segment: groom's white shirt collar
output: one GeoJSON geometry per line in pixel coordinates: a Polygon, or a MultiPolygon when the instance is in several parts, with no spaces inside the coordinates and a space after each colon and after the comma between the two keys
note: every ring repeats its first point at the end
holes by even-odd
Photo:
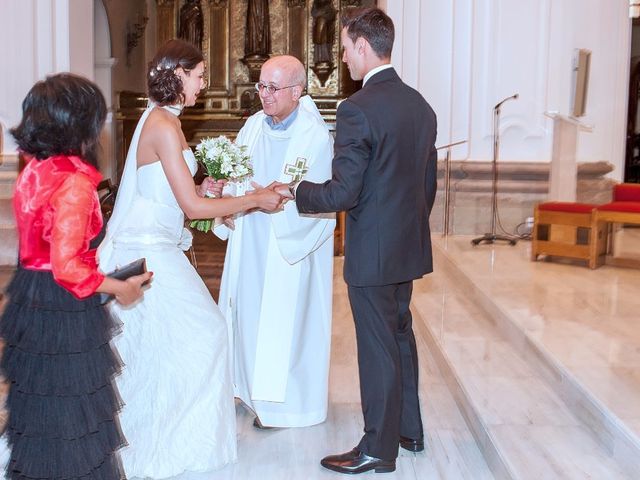
{"type": "Polygon", "coordinates": [[[374,75],[379,72],[390,68],[394,68],[393,67],[390,63],[388,64],[381,65],[379,66],[374,68],[368,72],[365,76],[363,80],[363,87],[369,79],[374,75]]]}

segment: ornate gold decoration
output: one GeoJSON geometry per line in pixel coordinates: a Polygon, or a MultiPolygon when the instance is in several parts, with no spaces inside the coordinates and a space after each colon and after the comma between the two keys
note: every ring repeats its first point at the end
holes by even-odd
{"type": "Polygon", "coordinates": [[[126,35],[126,65],[131,67],[130,57],[133,50],[138,44],[138,42],[144,34],[145,29],[148,22],[149,18],[145,16],[143,16],[132,26],[127,22],[126,35]]]}

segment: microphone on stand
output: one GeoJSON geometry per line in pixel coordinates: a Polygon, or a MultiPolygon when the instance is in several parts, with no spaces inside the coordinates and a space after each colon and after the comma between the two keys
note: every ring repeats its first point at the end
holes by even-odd
{"type": "Polygon", "coordinates": [[[475,246],[481,243],[493,244],[497,241],[503,241],[508,242],[512,246],[516,244],[517,240],[515,237],[508,235],[500,235],[496,233],[496,224],[498,219],[497,204],[497,167],[499,152],[499,125],[500,109],[501,105],[507,101],[519,98],[519,93],[514,94],[505,98],[495,105],[493,115],[494,120],[493,127],[493,149],[492,172],[492,192],[491,215],[491,231],[480,237],[474,239],[470,242],[475,246]]]}
{"type": "Polygon", "coordinates": [[[514,95],[504,98],[504,99],[495,105],[494,110],[497,110],[501,105],[507,101],[514,99],[518,99],[520,94],[516,93],[514,95]]]}

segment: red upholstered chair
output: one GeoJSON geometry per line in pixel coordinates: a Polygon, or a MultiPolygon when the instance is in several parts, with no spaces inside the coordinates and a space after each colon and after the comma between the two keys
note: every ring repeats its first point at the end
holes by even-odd
{"type": "Polygon", "coordinates": [[[546,202],[536,205],[534,212],[534,226],[532,236],[532,260],[536,261],[540,255],[575,258],[587,261],[590,268],[595,268],[601,264],[601,260],[606,250],[606,241],[604,224],[598,224],[595,219],[595,213],[596,205],[570,202],[546,202]]]}
{"type": "Polygon", "coordinates": [[[613,194],[613,202],[640,202],[640,184],[624,183],[614,185],[613,194]]]}
{"type": "Polygon", "coordinates": [[[640,261],[633,259],[618,258],[613,255],[613,233],[614,225],[619,224],[625,224],[640,225],[640,184],[621,183],[614,186],[613,197],[613,201],[597,207],[595,214],[596,221],[607,226],[608,234],[606,263],[612,265],[621,266],[640,267],[640,261]]]}

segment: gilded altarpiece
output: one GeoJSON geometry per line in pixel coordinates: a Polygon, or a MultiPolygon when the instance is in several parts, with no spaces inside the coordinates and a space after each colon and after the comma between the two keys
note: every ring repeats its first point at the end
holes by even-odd
{"type": "MultiPolygon", "coordinates": [[[[197,117],[205,123],[194,132],[198,138],[210,128],[217,131],[221,125],[207,125],[207,121],[226,118],[231,121],[230,130],[235,130],[238,125],[233,120],[245,117],[260,108],[258,96],[254,86],[259,74],[259,65],[249,65],[242,60],[246,56],[245,43],[248,9],[251,0],[157,0],[157,45],[178,36],[182,10],[187,3],[199,5],[203,21],[202,43],[201,47],[207,64],[207,89],[200,97],[197,105],[184,113],[184,119],[197,117]]],[[[375,5],[375,0],[269,0],[268,5],[268,16],[261,20],[269,22],[270,46],[269,56],[287,54],[295,56],[303,62],[308,72],[308,83],[307,92],[313,96],[328,122],[334,121],[336,103],[357,89],[358,85],[349,78],[348,70],[341,63],[340,26],[340,17],[346,10],[357,7],[375,5]]]]}

